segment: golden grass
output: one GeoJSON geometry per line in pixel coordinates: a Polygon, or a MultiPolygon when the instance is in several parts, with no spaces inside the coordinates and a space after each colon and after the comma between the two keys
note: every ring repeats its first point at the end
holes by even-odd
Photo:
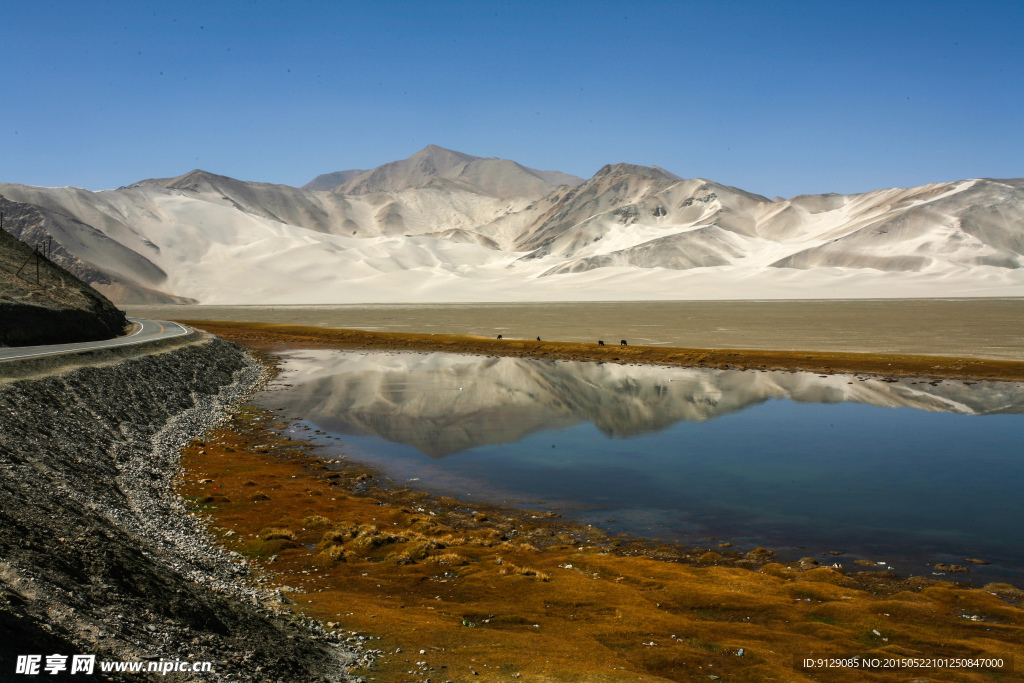
{"type": "Polygon", "coordinates": [[[343,523],[336,526],[322,535],[320,543],[325,544],[335,543],[340,544],[355,538],[359,535],[359,529],[355,525],[343,523]]]}
{"type": "MultiPolygon", "coordinates": [[[[752,553],[754,560],[720,548],[715,562],[696,566],[644,556],[644,544],[594,534],[572,545],[495,541],[495,532],[515,526],[517,538],[544,523],[557,535],[572,523],[535,519],[525,513],[486,508],[486,522],[466,516],[459,500],[445,505],[423,493],[406,489],[369,488],[358,494],[337,484],[363,471],[356,465],[330,465],[348,477],[334,480],[321,459],[300,455],[309,445],[282,441],[263,455],[245,449],[248,444],[273,442],[274,434],[253,425],[254,410],[247,417],[209,434],[204,448],[185,448],[179,493],[196,501],[216,490],[235,503],[214,503],[204,509],[226,546],[250,557],[256,570],[276,583],[297,587],[290,609],[382,638],[373,646],[390,653],[362,676],[378,682],[406,680],[415,652],[426,649],[430,680],[503,681],[520,672],[519,680],[618,683],[709,680],[708,675],[736,681],[881,681],[914,679],[973,681],[1014,680],[984,671],[930,672],[903,676],[858,670],[832,670],[827,677],[799,668],[798,658],[814,654],[841,656],[994,657],[1024,661],[1024,590],[996,582],[981,590],[930,578],[899,580],[872,573],[847,573],[809,564],[772,562],[768,551],[752,553]],[[241,493],[250,480],[273,493],[273,501],[248,502],[241,493]],[[317,514],[336,521],[331,529],[309,527],[303,521],[317,514]],[[218,483],[199,484],[198,472],[218,483]],[[416,511],[427,507],[435,516],[416,511]]],[[[272,414],[258,414],[262,424],[282,426],[272,414]]],[[[660,557],[667,547],[649,547],[649,554],[660,557]]],[[[695,558],[706,551],[686,551],[695,558]]]]}
{"type": "Polygon", "coordinates": [[[329,526],[331,522],[329,519],[321,515],[312,515],[304,518],[303,521],[303,525],[307,527],[318,527],[329,526]]]}
{"type": "Polygon", "coordinates": [[[259,536],[263,541],[282,540],[295,541],[296,537],[296,533],[290,529],[279,527],[271,527],[265,529],[260,532],[259,536]]]}
{"type": "Polygon", "coordinates": [[[431,564],[454,566],[463,566],[469,564],[469,560],[460,554],[448,552],[430,556],[425,558],[425,562],[431,564]]]}
{"type": "Polygon", "coordinates": [[[361,550],[368,551],[374,550],[386,545],[408,541],[406,537],[389,532],[369,531],[362,531],[353,541],[351,545],[356,548],[361,550]]]}
{"type": "Polygon", "coordinates": [[[314,556],[312,563],[319,568],[328,568],[339,562],[346,562],[348,556],[352,556],[355,554],[339,546],[329,546],[314,556]]]}
{"type": "Polygon", "coordinates": [[[504,567],[498,571],[498,575],[514,575],[532,578],[542,581],[549,581],[552,575],[540,571],[531,567],[511,565],[507,567],[504,567]]]}

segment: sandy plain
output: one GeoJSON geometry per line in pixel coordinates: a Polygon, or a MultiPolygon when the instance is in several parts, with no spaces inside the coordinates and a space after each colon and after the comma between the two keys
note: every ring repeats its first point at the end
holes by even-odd
{"type": "Polygon", "coordinates": [[[625,338],[631,345],[666,346],[696,349],[737,349],[938,355],[1024,361],[1024,298],[1006,299],[885,299],[871,300],[582,302],[496,304],[415,304],[323,306],[128,306],[129,315],[159,319],[255,322],[408,333],[472,335],[518,339],[595,343],[598,339],[615,344],[625,338]]]}

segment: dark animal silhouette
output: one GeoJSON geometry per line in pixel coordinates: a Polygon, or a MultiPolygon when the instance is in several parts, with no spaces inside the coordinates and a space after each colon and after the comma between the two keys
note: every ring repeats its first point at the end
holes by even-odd
{"type": "Polygon", "coordinates": [[[497,339],[500,340],[502,339],[502,335],[500,333],[498,336],[497,334],[497,339]]]}
{"type": "Polygon", "coordinates": [[[620,343],[621,346],[626,346],[628,345],[626,340],[621,340],[620,343]]]}
{"type": "Polygon", "coordinates": [[[598,343],[600,346],[604,346],[605,344],[603,340],[599,340],[598,343]]]}
{"type": "Polygon", "coordinates": [[[540,339],[539,335],[536,339],[537,341],[541,341],[541,337],[540,339]]]}

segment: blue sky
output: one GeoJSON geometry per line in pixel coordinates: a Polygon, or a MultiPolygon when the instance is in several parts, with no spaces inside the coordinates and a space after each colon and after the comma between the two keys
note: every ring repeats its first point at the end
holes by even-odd
{"type": "Polygon", "coordinates": [[[407,156],[430,143],[481,156],[496,156],[588,177],[606,163],[657,164],[685,177],[704,177],[770,196],[825,192],[853,192],[974,177],[1024,177],[1024,3],[944,2],[553,2],[257,2],[208,3],[8,2],[0,26],[0,181],[104,189],[199,168],[246,180],[302,185],[320,173],[373,166],[407,156]]]}

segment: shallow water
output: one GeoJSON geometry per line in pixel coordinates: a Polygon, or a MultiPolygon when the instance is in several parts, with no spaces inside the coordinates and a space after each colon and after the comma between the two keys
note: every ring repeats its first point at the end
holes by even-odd
{"type": "Polygon", "coordinates": [[[987,559],[990,566],[970,565],[972,578],[1024,575],[1024,457],[1024,384],[902,381],[803,373],[726,371],[457,355],[305,350],[284,353],[283,372],[259,401],[343,439],[347,456],[377,466],[398,482],[474,500],[560,510],[563,515],[616,532],[683,541],[710,548],[726,540],[742,550],[765,544],[791,559],[840,549],[847,554],[827,562],[871,559],[905,573],[931,575],[934,562],[963,564],[966,556],[987,559]]]}
{"type": "Polygon", "coordinates": [[[518,338],[584,342],[627,340],[630,344],[704,348],[725,348],[926,354],[1024,360],[1024,299],[920,299],[912,300],[577,302],[558,303],[239,306],[129,306],[129,314],[145,318],[241,321],[307,325],[398,332],[464,334],[518,338]]]}

